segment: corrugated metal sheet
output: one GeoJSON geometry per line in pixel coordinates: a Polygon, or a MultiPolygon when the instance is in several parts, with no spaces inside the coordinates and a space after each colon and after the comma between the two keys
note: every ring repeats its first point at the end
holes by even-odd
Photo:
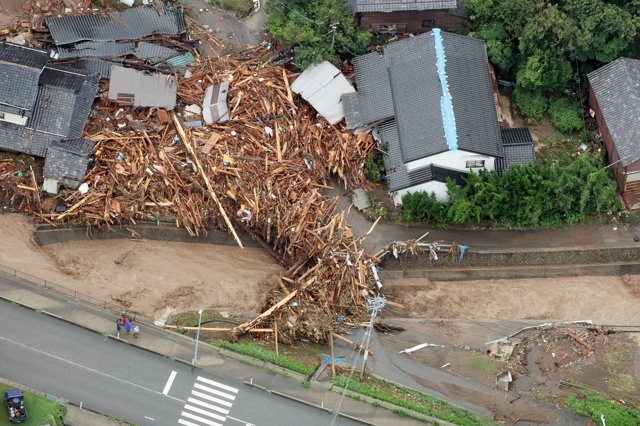
{"type": "Polygon", "coordinates": [[[458,7],[458,0],[349,0],[349,4],[353,13],[371,12],[383,12],[408,11],[437,10],[438,9],[454,9],[458,7]]]}
{"type": "Polygon", "coordinates": [[[326,61],[308,68],[297,78],[291,86],[291,90],[300,95],[312,105],[314,109],[332,124],[336,124],[344,118],[344,111],[341,99],[342,95],[355,92],[355,90],[336,66],[326,61]]]}
{"type": "Polygon", "coordinates": [[[45,21],[57,46],[61,46],[82,41],[99,41],[132,40],[147,36],[155,33],[170,34],[180,34],[186,32],[183,11],[169,4],[162,4],[163,14],[159,14],[155,6],[151,5],[129,9],[122,12],[113,12],[107,15],[73,15],[49,18],[45,21]]]}
{"type": "Polygon", "coordinates": [[[111,70],[111,75],[108,95],[110,100],[122,102],[125,97],[130,98],[133,106],[152,107],[161,107],[170,110],[174,108],[176,103],[177,83],[173,76],[162,74],[149,74],[131,69],[118,66],[113,66],[111,70]]]}
{"type": "Polygon", "coordinates": [[[79,70],[80,70],[87,75],[94,74],[98,74],[102,78],[109,79],[110,77],[111,66],[113,66],[113,63],[105,60],[92,58],[88,58],[86,59],[80,59],[72,61],[67,64],[79,70]]]}
{"type": "Polygon", "coordinates": [[[184,68],[195,61],[195,57],[189,52],[169,59],[162,64],[167,65],[178,68],[184,68]]]}
{"type": "Polygon", "coordinates": [[[152,63],[155,64],[180,55],[178,52],[172,49],[162,46],[145,42],[141,42],[137,48],[135,48],[133,54],[138,58],[147,60],[152,63]]]}
{"type": "Polygon", "coordinates": [[[131,42],[126,42],[122,43],[111,41],[89,41],[87,42],[78,43],[70,47],[62,47],[58,48],[58,52],[60,60],[75,58],[86,58],[90,57],[97,58],[107,58],[123,56],[134,53],[135,43],[131,42]]]}

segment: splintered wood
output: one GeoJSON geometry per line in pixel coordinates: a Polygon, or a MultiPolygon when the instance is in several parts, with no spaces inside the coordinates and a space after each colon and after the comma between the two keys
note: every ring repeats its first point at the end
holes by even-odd
{"type": "MultiPolygon", "coordinates": [[[[270,62],[265,56],[269,50],[262,47],[247,50],[237,57],[205,58],[193,69],[191,77],[179,80],[178,97],[183,105],[201,105],[207,86],[225,81],[229,82],[228,103],[231,118],[226,123],[194,128],[185,112],[172,123],[147,110],[111,107],[104,98],[87,127],[85,136],[97,142],[95,163],[88,172],[89,192],[82,194],[76,190],[63,190],[59,197],[67,202],[67,210],[60,213],[42,209],[37,213],[49,222],[104,226],[148,220],[170,220],[196,236],[204,232],[210,225],[234,232],[242,229],[261,241],[288,270],[275,280],[263,306],[264,314],[232,330],[237,335],[258,327],[277,328],[280,341],[295,340],[304,337],[318,341],[324,340],[330,331],[339,332],[349,324],[361,322],[366,314],[366,299],[378,293],[374,262],[362,250],[359,236],[354,236],[337,209],[338,200],[323,195],[331,174],[337,177],[341,185],[353,187],[365,185],[363,174],[364,159],[375,147],[369,135],[353,135],[342,128],[330,125],[301,100],[293,97],[285,69],[270,62]]],[[[37,196],[28,189],[20,189],[22,196],[33,200],[37,196]]]]}

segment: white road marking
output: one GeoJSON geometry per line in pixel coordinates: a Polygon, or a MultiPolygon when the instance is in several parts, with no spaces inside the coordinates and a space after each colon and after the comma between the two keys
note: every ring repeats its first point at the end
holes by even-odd
{"type": "Polygon", "coordinates": [[[198,383],[194,383],[194,387],[205,391],[210,393],[216,395],[229,399],[233,401],[236,397],[227,393],[219,391],[210,387],[202,385],[198,383]]]}
{"type": "Polygon", "coordinates": [[[201,426],[199,425],[179,418],[178,423],[187,426],[201,426]]]}
{"type": "Polygon", "coordinates": [[[196,404],[209,409],[212,410],[217,411],[223,414],[227,415],[230,411],[219,407],[212,404],[207,403],[194,398],[189,397],[187,400],[188,403],[196,404]]]}
{"type": "Polygon", "coordinates": [[[190,392],[195,396],[211,401],[230,408],[232,405],[232,403],[227,401],[222,400],[211,396],[194,390],[190,392]]]}
{"type": "Polygon", "coordinates": [[[232,387],[227,385],[222,384],[212,380],[199,376],[197,378],[198,381],[201,381],[207,384],[215,386],[220,388],[237,394],[238,393],[238,389],[232,387]]]}
{"type": "Polygon", "coordinates": [[[219,423],[194,415],[190,413],[182,411],[181,416],[195,420],[207,425],[214,426],[224,426],[219,423]]]}
{"type": "MultiPolygon", "coordinates": [[[[26,345],[12,340],[6,337],[0,336],[0,341],[5,341],[29,350],[49,357],[68,364],[102,376],[110,379],[116,381],[159,395],[164,395],[160,392],[149,388],[111,375],[78,363],[68,360],[58,356],[26,345]]],[[[186,401],[167,395],[165,396],[184,404],[186,401]]]]}
{"type": "Polygon", "coordinates": [[[256,426],[256,425],[246,421],[239,419],[233,417],[227,416],[227,420],[228,419],[242,423],[245,423],[245,426],[256,426]]]}
{"type": "Polygon", "coordinates": [[[187,403],[184,407],[185,410],[189,410],[199,414],[201,414],[214,419],[224,422],[226,418],[217,414],[212,413],[208,411],[188,404],[187,403]]]}
{"type": "Polygon", "coordinates": [[[156,420],[152,418],[147,416],[143,416],[147,419],[153,421],[154,421],[156,420]]]}
{"type": "Polygon", "coordinates": [[[172,371],[170,375],[162,392],[164,395],[168,395],[170,389],[177,374],[177,372],[176,371],[172,371]]]}

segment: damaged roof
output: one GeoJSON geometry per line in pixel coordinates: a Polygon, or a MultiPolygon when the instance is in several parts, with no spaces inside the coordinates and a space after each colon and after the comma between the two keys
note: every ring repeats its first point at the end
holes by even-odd
{"type": "Polygon", "coordinates": [[[353,13],[379,12],[414,11],[431,10],[454,9],[458,7],[458,0],[349,0],[349,4],[353,13]]]}
{"type": "Polygon", "coordinates": [[[120,12],[116,11],[105,15],[101,14],[89,15],[72,15],[47,18],[45,21],[56,45],[60,46],[85,41],[103,41],[134,40],[157,33],[166,34],[181,34],[187,31],[182,10],[168,3],[162,2],[151,5],[133,8],[120,12]]]}
{"type": "Polygon", "coordinates": [[[173,76],[159,73],[151,74],[129,68],[117,66],[112,66],[111,72],[108,96],[110,100],[125,104],[129,104],[134,106],[151,107],[159,107],[171,110],[175,107],[177,91],[177,82],[173,76]]]}
{"type": "Polygon", "coordinates": [[[300,95],[313,106],[315,110],[332,124],[336,124],[344,118],[344,111],[341,98],[344,94],[356,92],[355,90],[338,68],[329,62],[325,61],[319,64],[314,65],[305,70],[291,85],[291,90],[300,95]]]}
{"type": "Polygon", "coordinates": [[[83,58],[115,58],[130,55],[149,61],[152,64],[156,64],[179,55],[178,51],[169,48],[154,44],[145,42],[126,42],[104,41],[88,41],[65,47],[59,47],[58,52],[60,59],[83,58]]]}
{"type": "Polygon", "coordinates": [[[640,160],[640,126],[637,121],[640,114],[640,60],[624,58],[620,58],[588,74],[588,78],[596,100],[623,166],[626,166],[640,160]]]}
{"type": "Polygon", "coordinates": [[[0,74],[2,83],[11,86],[12,93],[29,93],[29,98],[22,104],[28,111],[26,123],[22,125],[0,120],[0,148],[45,158],[49,144],[56,140],[80,137],[97,91],[98,91],[98,74],[87,75],[81,71],[67,67],[46,63],[47,52],[4,43],[0,46],[0,57],[7,57],[7,50],[24,49],[24,55],[13,55],[14,58],[27,57],[26,62],[39,67],[41,63],[43,68],[30,68],[26,64],[22,67],[30,70],[29,79],[23,78],[24,74],[8,74],[13,69],[11,63],[0,61],[0,74]],[[39,58],[37,62],[34,58],[39,58]]]}
{"type": "Polygon", "coordinates": [[[95,145],[95,142],[81,138],[74,138],[74,139],[55,141],[51,143],[48,149],[43,172],[45,178],[61,180],[65,179],[75,181],[82,181],[86,173],[87,166],[92,152],[95,145]]]}

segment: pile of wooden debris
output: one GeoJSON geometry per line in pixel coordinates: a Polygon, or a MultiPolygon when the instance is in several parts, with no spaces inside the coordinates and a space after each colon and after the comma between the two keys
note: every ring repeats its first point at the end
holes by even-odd
{"type": "Polygon", "coordinates": [[[280,341],[306,338],[324,340],[331,329],[337,332],[349,324],[361,322],[366,311],[366,299],[376,295],[380,286],[374,259],[362,251],[359,236],[354,236],[337,209],[337,200],[324,196],[330,174],[337,176],[343,185],[353,187],[366,185],[363,172],[363,161],[374,148],[372,136],[361,134],[356,136],[328,123],[307,105],[293,96],[287,70],[268,61],[268,47],[256,47],[234,58],[228,56],[199,60],[178,83],[179,106],[172,112],[116,106],[109,102],[104,91],[85,129],[85,137],[97,142],[94,152],[95,160],[79,190],[62,189],[57,198],[43,199],[30,173],[16,181],[15,167],[7,163],[0,185],[14,190],[37,218],[51,224],[71,224],[98,227],[134,223],[141,220],[170,221],[198,236],[212,226],[227,229],[238,239],[235,230],[241,228],[259,240],[286,269],[274,284],[260,317],[235,329],[234,334],[240,334],[259,324],[279,330],[280,341]],[[207,86],[229,81],[228,100],[229,119],[222,124],[203,126],[198,116],[207,86]]]}

